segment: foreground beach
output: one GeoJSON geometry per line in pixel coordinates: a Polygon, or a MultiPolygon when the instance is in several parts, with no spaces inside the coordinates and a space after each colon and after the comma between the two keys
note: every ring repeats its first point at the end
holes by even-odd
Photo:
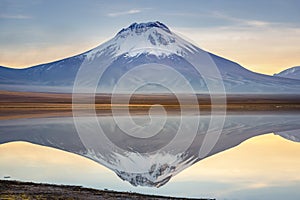
{"type": "MultiPolygon", "coordinates": [[[[47,184],[27,182],[12,181],[4,180],[0,180],[0,199],[62,199],[67,199],[71,200],[76,199],[86,199],[90,200],[99,199],[121,199],[134,200],[138,199],[153,200],[167,200],[165,199],[174,200],[186,200],[192,198],[180,198],[163,196],[153,195],[149,195],[127,192],[120,192],[108,190],[98,190],[89,188],[85,188],[80,186],[60,185],[47,184]]],[[[208,199],[200,198],[200,200],[211,200],[213,199],[208,199]]]]}

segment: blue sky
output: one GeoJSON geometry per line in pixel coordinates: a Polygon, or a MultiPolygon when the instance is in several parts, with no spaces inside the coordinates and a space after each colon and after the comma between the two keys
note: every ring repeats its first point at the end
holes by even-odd
{"type": "Polygon", "coordinates": [[[125,1],[118,0],[110,1],[88,0],[84,1],[74,0],[70,1],[64,0],[54,0],[50,1],[42,0],[0,0],[0,65],[4,66],[20,68],[56,60],[84,52],[102,43],[115,35],[121,28],[126,27],[135,22],[161,21],[167,25],[170,29],[191,39],[199,46],[204,49],[237,62],[249,69],[263,73],[272,74],[293,66],[300,64],[300,58],[297,58],[300,52],[300,1],[294,0],[277,0],[267,1],[263,0],[243,1],[228,0],[192,1],[161,0],[143,1],[139,0],[125,1]]]}
{"type": "Polygon", "coordinates": [[[61,0],[54,0],[50,1],[42,0],[0,0],[0,24],[2,28],[1,38],[1,44],[8,45],[12,43],[33,42],[49,41],[54,42],[58,40],[71,40],[77,37],[86,37],[93,32],[96,34],[109,36],[117,32],[120,28],[128,25],[134,22],[139,22],[159,20],[171,27],[182,27],[195,28],[229,26],[234,26],[243,21],[267,23],[286,23],[292,26],[300,26],[300,2],[296,0],[280,0],[266,1],[262,0],[246,1],[227,0],[227,1],[218,0],[204,1],[175,1],[169,0],[159,1],[155,0],[151,1],[142,1],[138,0],[128,1],[107,1],[91,0],[83,1],[75,0],[71,1],[61,0]]]}

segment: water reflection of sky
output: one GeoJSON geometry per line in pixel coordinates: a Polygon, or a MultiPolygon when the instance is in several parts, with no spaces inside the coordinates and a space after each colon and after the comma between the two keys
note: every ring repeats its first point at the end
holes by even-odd
{"type": "MultiPolygon", "coordinates": [[[[216,197],[220,199],[281,199],[286,198],[295,199],[299,198],[300,194],[298,189],[300,185],[300,176],[298,172],[300,168],[300,144],[296,143],[271,134],[254,137],[244,142],[240,145],[232,149],[227,150],[203,160],[186,169],[171,179],[171,181],[159,189],[155,188],[133,187],[129,183],[121,181],[113,172],[98,164],[83,157],[52,148],[21,142],[8,143],[0,145],[0,176],[10,175],[14,179],[30,181],[85,185],[86,187],[105,188],[116,190],[134,191],[146,193],[196,197],[216,197]]],[[[267,120],[263,122],[262,118],[256,120],[240,120],[239,124],[230,122],[232,124],[239,125],[240,129],[234,132],[247,135],[247,131],[240,132],[241,129],[246,130],[254,130],[258,133],[264,126],[270,133],[273,125],[273,131],[279,130],[285,130],[288,125],[292,128],[297,129],[296,115],[287,117],[271,117],[267,120]],[[240,126],[242,121],[246,122],[249,121],[248,125],[240,126]]]]}

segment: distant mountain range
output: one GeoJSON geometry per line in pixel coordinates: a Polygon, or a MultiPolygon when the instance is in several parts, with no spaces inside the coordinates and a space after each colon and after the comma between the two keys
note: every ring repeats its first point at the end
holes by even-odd
{"type": "MultiPolygon", "coordinates": [[[[102,57],[112,61],[101,77],[98,87],[97,92],[111,92],[113,88],[121,77],[126,73],[138,66],[151,63],[158,64],[171,67],[182,75],[197,93],[208,92],[207,84],[218,84],[223,81],[227,93],[300,93],[300,71],[299,67],[291,68],[273,76],[264,75],[250,71],[236,63],[207,52],[209,56],[219,71],[222,79],[215,77],[206,77],[210,83],[207,83],[203,77],[204,75],[195,70],[195,66],[187,59],[200,52],[204,51],[173,33],[167,26],[159,22],[150,22],[148,23],[135,23],[117,33],[115,37],[103,44],[91,50],[84,53],[57,61],[26,68],[24,69],[15,69],[4,67],[0,67],[0,90],[59,92],[72,92],[73,85],[77,74],[81,66],[86,63],[91,62],[102,57]]],[[[150,67],[148,68],[144,67],[142,71],[136,72],[135,76],[139,77],[141,73],[146,74],[150,77],[161,76],[163,80],[173,80],[174,76],[163,68],[154,70],[150,67]]],[[[196,61],[203,67],[204,72],[210,70],[210,66],[206,64],[207,60],[200,58],[196,61]]],[[[133,79],[121,86],[123,92],[130,90],[128,85],[135,84],[133,79]]],[[[178,92],[186,92],[181,83],[174,82],[173,84],[178,92]]],[[[103,66],[100,58],[99,64],[92,69],[92,73],[101,70],[103,66]]],[[[151,92],[160,92],[158,87],[151,85],[151,87],[144,87],[151,92]]],[[[89,80],[90,76],[85,79],[89,80]]]]}
{"type": "Polygon", "coordinates": [[[289,78],[294,79],[298,79],[299,81],[300,77],[300,66],[295,66],[297,67],[293,67],[285,70],[277,74],[274,74],[274,76],[279,77],[289,78]]]}

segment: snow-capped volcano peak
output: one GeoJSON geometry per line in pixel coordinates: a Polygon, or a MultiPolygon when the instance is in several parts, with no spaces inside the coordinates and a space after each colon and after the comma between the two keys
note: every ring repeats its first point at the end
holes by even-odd
{"type": "Polygon", "coordinates": [[[125,55],[132,57],[142,54],[150,54],[158,56],[166,56],[172,54],[183,55],[187,52],[191,52],[196,51],[196,47],[188,42],[179,37],[175,34],[171,32],[167,26],[160,22],[156,21],[157,22],[139,23],[134,23],[118,32],[118,33],[114,38],[102,45],[94,49],[88,53],[88,57],[94,57],[95,55],[99,55],[108,51],[115,56],[125,55]]]}
{"type": "Polygon", "coordinates": [[[159,28],[167,32],[167,33],[171,33],[171,32],[167,26],[162,23],[158,21],[154,22],[142,23],[135,23],[131,24],[128,28],[124,28],[116,35],[122,35],[128,33],[126,32],[131,32],[133,31],[138,34],[139,34],[148,30],[154,27],[159,28]]]}

